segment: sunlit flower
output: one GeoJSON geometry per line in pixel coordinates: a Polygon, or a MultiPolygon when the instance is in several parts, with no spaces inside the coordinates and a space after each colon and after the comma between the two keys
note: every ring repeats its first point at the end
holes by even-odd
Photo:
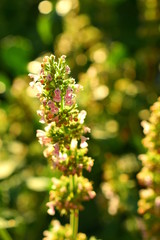
{"type": "Polygon", "coordinates": [[[52,202],[49,202],[45,205],[50,208],[47,210],[49,211],[47,211],[49,215],[53,215],[52,216],[56,213],[55,212],[54,206],[52,202]]]}
{"type": "Polygon", "coordinates": [[[73,99],[72,101],[73,95],[73,89],[70,87],[68,87],[66,91],[66,94],[64,100],[65,98],[65,105],[69,106],[73,105],[73,99]]]}
{"type": "Polygon", "coordinates": [[[55,106],[54,102],[53,102],[50,100],[49,99],[48,106],[50,107],[51,111],[51,113],[56,114],[57,114],[59,110],[58,111],[58,107],[55,106]]]}
{"type": "Polygon", "coordinates": [[[55,89],[54,93],[55,95],[53,99],[55,102],[61,102],[61,94],[60,96],[61,92],[59,88],[58,88],[56,89],[55,89]]]}
{"type": "Polygon", "coordinates": [[[47,145],[51,142],[51,138],[46,137],[46,133],[45,132],[41,130],[37,130],[37,134],[36,135],[39,139],[40,144],[43,145],[47,145]]]}
{"type": "Polygon", "coordinates": [[[59,144],[57,142],[54,146],[54,150],[53,153],[55,156],[59,156],[59,144]]]}
{"type": "Polygon", "coordinates": [[[50,81],[52,80],[51,74],[48,74],[46,79],[50,81]]]}
{"type": "Polygon", "coordinates": [[[144,134],[148,134],[150,130],[150,124],[146,121],[145,120],[141,122],[141,124],[143,128],[144,134]]]}
{"type": "Polygon", "coordinates": [[[89,145],[88,144],[86,141],[90,139],[83,136],[81,136],[81,140],[80,146],[81,148],[85,148],[89,145]]]}
{"type": "Polygon", "coordinates": [[[66,69],[66,74],[70,74],[71,71],[70,70],[69,66],[67,64],[65,71],[66,69]]]}
{"type": "Polygon", "coordinates": [[[40,122],[43,123],[45,123],[44,112],[43,110],[37,110],[37,114],[40,116],[41,116],[40,122]]]}
{"type": "Polygon", "coordinates": [[[85,116],[86,118],[87,112],[84,110],[82,110],[78,115],[78,117],[80,124],[83,124],[84,122],[85,116]]]}

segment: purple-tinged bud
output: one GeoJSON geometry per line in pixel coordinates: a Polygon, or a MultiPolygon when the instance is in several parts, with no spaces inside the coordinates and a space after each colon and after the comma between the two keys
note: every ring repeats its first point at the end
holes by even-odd
{"type": "Polygon", "coordinates": [[[55,102],[61,102],[61,94],[60,96],[61,92],[59,88],[58,88],[56,89],[55,89],[54,93],[55,95],[53,99],[55,102]]]}
{"type": "Polygon", "coordinates": [[[65,71],[66,69],[66,74],[70,74],[71,71],[70,70],[69,66],[67,64],[65,71]]]}
{"type": "Polygon", "coordinates": [[[52,215],[52,217],[55,213],[54,206],[52,202],[49,202],[45,205],[50,208],[47,210],[49,211],[47,211],[49,215],[52,215]]]}
{"type": "Polygon", "coordinates": [[[90,139],[83,136],[81,136],[81,140],[80,147],[83,148],[87,147],[88,145],[88,143],[86,141],[90,139]]]}
{"type": "Polygon", "coordinates": [[[46,79],[49,81],[53,80],[52,79],[51,75],[49,74],[48,74],[46,79]]]}
{"type": "Polygon", "coordinates": [[[62,55],[61,58],[64,62],[66,58],[66,55],[62,55]]]}

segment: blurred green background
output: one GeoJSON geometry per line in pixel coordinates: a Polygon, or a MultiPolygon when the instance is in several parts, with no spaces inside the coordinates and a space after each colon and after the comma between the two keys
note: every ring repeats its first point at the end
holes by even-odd
{"type": "MultiPolygon", "coordinates": [[[[42,155],[43,150],[35,137],[37,128],[42,128],[36,113],[39,103],[28,85],[30,80],[28,76],[28,72],[37,73],[43,56],[53,53],[57,56],[65,54],[72,71],[72,76],[84,86],[84,90],[80,95],[78,100],[80,109],[84,109],[88,112],[86,122],[92,130],[89,143],[89,155],[95,159],[95,164],[93,170],[90,174],[84,173],[93,183],[98,196],[93,200],[85,205],[85,209],[80,215],[80,231],[104,240],[138,240],[145,239],[144,224],[142,217],[138,215],[137,210],[138,192],[140,188],[136,179],[136,174],[141,170],[141,163],[138,159],[138,155],[144,151],[141,142],[143,135],[140,121],[149,119],[149,107],[158,97],[160,90],[160,0],[68,0],[50,1],[28,0],[0,0],[0,7],[0,155],[0,239],[5,240],[33,240],[42,239],[43,231],[48,228],[51,218],[47,213],[48,190],[50,183],[50,178],[58,173],[52,173],[46,159],[42,155]]],[[[63,223],[67,222],[67,218],[61,218],[57,212],[56,217],[63,223]]]]}

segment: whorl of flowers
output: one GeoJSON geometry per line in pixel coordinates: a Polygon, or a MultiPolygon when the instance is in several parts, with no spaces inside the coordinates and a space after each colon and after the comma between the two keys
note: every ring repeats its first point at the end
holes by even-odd
{"type": "Polygon", "coordinates": [[[50,201],[47,205],[50,207],[48,211],[51,215],[54,215],[54,208],[58,209],[61,213],[61,214],[65,214],[70,210],[76,210],[74,209],[82,210],[83,208],[82,203],[80,202],[89,200],[95,197],[95,193],[92,188],[92,184],[85,178],[81,176],[76,178],[74,189],[71,189],[70,184],[70,180],[68,177],[62,176],[61,179],[54,178],[52,179],[53,183],[52,189],[50,192],[50,201]]]}
{"type": "Polygon", "coordinates": [[[76,102],[76,95],[82,87],[78,84],[76,84],[73,78],[69,77],[70,69],[65,60],[65,56],[61,56],[56,62],[55,56],[51,55],[50,57],[44,57],[43,62],[41,65],[41,70],[39,75],[28,74],[33,80],[30,84],[37,92],[37,96],[41,103],[40,109],[36,112],[40,117],[40,122],[46,124],[45,131],[37,130],[37,136],[39,139],[40,144],[46,146],[44,152],[44,156],[50,160],[53,168],[56,168],[63,172],[64,175],[75,175],[73,174],[81,175],[83,168],[90,172],[93,165],[93,161],[90,157],[84,156],[87,152],[87,142],[88,138],[83,135],[91,130],[83,124],[86,116],[86,111],[83,110],[79,113],[76,102]]]}
{"type": "MultiPolygon", "coordinates": [[[[44,236],[46,236],[42,239],[45,240],[72,240],[72,230],[70,225],[68,224],[67,224],[64,226],[62,226],[58,220],[54,220],[51,222],[51,226],[50,231],[44,231],[44,236]]],[[[82,233],[78,233],[77,236],[76,240],[96,240],[96,238],[95,237],[91,237],[88,239],[86,235],[87,234],[82,233]]]]}
{"type": "MultiPolygon", "coordinates": [[[[45,124],[44,130],[37,130],[37,136],[41,145],[45,146],[44,156],[49,159],[52,168],[60,170],[63,173],[60,179],[52,178],[53,185],[50,194],[50,201],[46,204],[49,208],[48,213],[54,216],[55,208],[62,214],[66,214],[75,210],[77,211],[83,209],[82,202],[94,198],[95,194],[93,190],[92,183],[82,176],[83,170],[91,171],[93,164],[93,159],[85,155],[87,154],[87,141],[89,138],[84,136],[85,134],[90,132],[90,129],[84,125],[84,120],[86,116],[86,110],[79,111],[76,102],[76,95],[82,87],[78,84],[76,84],[74,79],[69,76],[70,72],[70,69],[66,62],[64,55],[57,59],[52,55],[49,57],[44,57],[41,67],[40,73],[38,75],[30,74],[28,75],[34,80],[29,84],[36,92],[36,94],[40,101],[41,105],[37,113],[40,117],[40,122],[45,124]]],[[[50,238],[54,240],[58,238],[50,238]]]]}
{"type": "Polygon", "coordinates": [[[143,214],[147,224],[148,230],[148,237],[159,236],[160,228],[159,224],[160,218],[160,97],[157,102],[155,102],[151,108],[151,113],[150,117],[148,121],[142,121],[142,124],[144,131],[145,136],[142,142],[144,146],[147,150],[147,152],[139,157],[142,162],[142,170],[138,173],[137,177],[139,182],[144,188],[140,190],[140,199],[138,203],[138,213],[143,214]]]}

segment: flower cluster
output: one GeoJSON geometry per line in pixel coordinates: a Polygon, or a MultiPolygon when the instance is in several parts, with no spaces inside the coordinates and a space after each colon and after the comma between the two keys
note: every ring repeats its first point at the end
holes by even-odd
{"type": "Polygon", "coordinates": [[[84,120],[86,116],[86,111],[83,110],[79,113],[76,102],[76,95],[82,87],[78,84],[76,84],[74,79],[69,76],[70,70],[65,60],[65,56],[61,56],[56,62],[55,56],[51,55],[50,57],[45,57],[41,66],[41,70],[39,75],[28,74],[33,80],[29,85],[34,88],[41,103],[40,109],[36,112],[40,117],[40,123],[46,123],[45,131],[37,130],[37,136],[39,139],[39,143],[47,147],[44,151],[44,156],[48,158],[51,163],[53,168],[56,168],[63,172],[64,175],[76,174],[81,175],[83,168],[90,172],[93,165],[93,161],[90,157],[84,156],[87,152],[87,142],[88,138],[83,135],[91,131],[90,129],[84,125],[84,120]],[[80,146],[80,149],[77,147],[80,146]]]}
{"type": "Polygon", "coordinates": [[[144,131],[145,136],[143,140],[143,144],[147,151],[147,152],[139,157],[142,162],[142,170],[138,173],[137,177],[139,182],[144,188],[140,190],[140,199],[138,203],[138,212],[144,215],[144,220],[145,218],[148,225],[148,237],[155,236],[159,236],[160,227],[158,223],[160,219],[160,98],[156,101],[151,108],[151,114],[148,122],[143,120],[142,124],[144,131]]]}
{"type": "Polygon", "coordinates": [[[52,189],[50,192],[50,200],[47,204],[49,208],[48,213],[52,215],[54,215],[54,208],[58,209],[61,214],[65,214],[69,212],[71,209],[75,209],[82,210],[83,208],[81,201],[87,201],[94,198],[95,197],[95,193],[93,190],[91,182],[90,182],[85,178],[81,176],[79,177],[75,176],[75,182],[76,183],[72,184],[70,178],[66,177],[67,176],[62,176],[61,179],[53,178],[52,181],[53,182],[52,189]]]}
{"type": "MultiPolygon", "coordinates": [[[[44,232],[44,236],[46,236],[42,239],[45,240],[72,240],[72,230],[70,225],[68,224],[67,224],[64,226],[61,225],[59,221],[55,220],[51,222],[51,226],[49,230],[45,231],[44,232]]],[[[91,237],[88,239],[86,235],[83,233],[78,233],[77,236],[76,240],[96,240],[96,238],[95,237],[91,237]]]]}
{"type": "MultiPolygon", "coordinates": [[[[49,159],[52,169],[57,169],[61,171],[62,175],[59,179],[53,178],[52,180],[53,184],[50,193],[50,199],[47,205],[49,207],[48,212],[51,216],[55,214],[55,208],[62,214],[71,213],[72,224],[76,224],[78,227],[78,222],[77,218],[79,214],[76,212],[83,209],[82,202],[89,200],[95,197],[95,193],[93,190],[92,183],[82,176],[84,169],[90,172],[93,165],[93,159],[85,155],[87,154],[87,140],[90,138],[83,136],[91,131],[90,129],[84,125],[84,120],[86,116],[86,110],[79,111],[76,102],[76,95],[82,87],[78,84],[76,84],[74,79],[69,76],[70,72],[70,69],[65,60],[65,55],[56,60],[55,56],[51,55],[50,57],[44,57],[41,67],[40,73],[38,75],[28,74],[34,80],[29,84],[35,91],[41,103],[40,108],[37,113],[40,117],[40,122],[45,124],[44,130],[37,130],[37,136],[41,145],[45,147],[44,156],[49,159]]],[[[81,234],[77,235],[75,228],[73,225],[72,238],[68,237],[64,238],[60,235],[56,235],[57,224],[52,227],[54,234],[48,231],[45,239],[86,239],[85,235],[81,234]]],[[[58,227],[66,234],[68,231],[68,226],[64,227],[58,227]]]]}

